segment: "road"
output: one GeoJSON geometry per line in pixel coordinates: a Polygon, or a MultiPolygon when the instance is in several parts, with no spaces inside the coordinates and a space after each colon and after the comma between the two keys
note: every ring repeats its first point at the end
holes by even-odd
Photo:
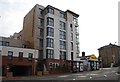
{"type": "Polygon", "coordinates": [[[120,78],[120,74],[116,73],[118,69],[119,68],[105,68],[102,70],[92,71],[88,71],[76,73],[72,73],[59,75],[44,76],[40,77],[22,77],[18,79],[15,80],[65,80],[63,81],[72,80],[118,80],[120,78]]]}

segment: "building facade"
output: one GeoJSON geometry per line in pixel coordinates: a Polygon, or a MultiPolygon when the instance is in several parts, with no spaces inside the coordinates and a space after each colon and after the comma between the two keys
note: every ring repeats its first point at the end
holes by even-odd
{"type": "Polygon", "coordinates": [[[23,31],[22,29],[20,33],[18,33],[16,37],[29,43],[28,47],[33,48],[38,50],[38,57],[39,61],[38,63],[38,67],[43,68],[40,70],[45,71],[49,71],[54,69],[54,73],[56,69],[62,69],[62,71],[66,69],[71,68],[70,70],[72,70],[74,64],[71,62],[75,61],[79,61],[79,58],[76,57],[79,55],[79,30],[78,19],[79,15],[69,10],[63,11],[59,9],[49,5],[46,7],[36,4],[29,12],[24,18],[23,27],[23,31]],[[70,67],[67,66],[71,65],[70,66],[70,67]]]}
{"type": "Polygon", "coordinates": [[[11,72],[11,77],[12,76],[24,76],[35,75],[36,73],[36,64],[38,56],[38,50],[25,48],[25,44],[24,44],[25,42],[20,40],[8,38],[2,37],[0,37],[0,56],[2,56],[2,74],[3,76],[7,76],[10,75],[11,72]]]}
{"type": "Polygon", "coordinates": [[[120,64],[120,46],[118,46],[114,44],[111,44],[110,42],[110,44],[102,47],[98,49],[99,51],[99,57],[101,61],[100,64],[101,62],[101,67],[111,67],[112,65],[115,66],[119,66],[120,64]]]}

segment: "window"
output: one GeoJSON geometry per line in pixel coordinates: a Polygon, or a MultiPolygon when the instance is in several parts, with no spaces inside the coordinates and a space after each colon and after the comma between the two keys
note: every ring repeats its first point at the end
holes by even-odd
{"type": "Polygon", "coordinates": [[[13,57],[13,51],[8,51],[8,59],[12,59],[13,57]]]}
{"type": "Polygon", "coordinates": [[[53,49],[54,44],[54,40],[51,38],[47,38],[47,42],[46,40],[47,44],[46,42],[47,46],[46,44],[47,47],[52,47],[53,49]]]}
{"type": "Polygon", "coordinates": [[[9,46],[9,42],[1,41],[0,42],[0,46],[9,46]]]}
{"type": "Polygon", "coordinates": [[[60,12],[60,16],[61,18],[65,18],[65,16],[64,12],[60,12]]]}
{"type": "Polygon", "coordinates": [[[43,10],[39,8],[38,15],[43,16],[43,10]]]}
{"type": "Polygon", "coordinates": [[[71,33],[71,41],[73,41],[73,33],[71,33]]]}
{"type": "Polygon", "coordinates": [[[71,52],[71,60],[73,60],[73,52],[71,52]]]}
{"type": "Polygon", "coordinates": [[[51,36],[54,37],[54,29],[49,27],[47,27],[47,36],[51,36]]]}
{"type": "Polygon", "coordinates": [[[62,51],[60,51],[60,59],[66,60],[66,52],[62,51]]]}
{"type": "Polygon", "coordinates": [[[19,59],[22,59],[23,57],[23,52],[19,52],[19,59]]]}
{"type": "Polygon", "coordinates": [[[77,17],[73,16],[73,22],[76,23],[77,23],[78,20],[77,17]]]}
{"type": "Polygon", "coordinates": [[[65,41],[66,37],[66,32],[62,31],[60,31],[60,39],[64,39],[65,41]]]}
{"type": "Polygon", "coordinates": [[[43,48],[43,39],[38,39],[38,46],[39,48],[43,48]]]}
{"type": "Polygon", "coordinates": [[[72,24],[71,23],[70,26],[72,32],[73,30],[72,24]]]}
{"type": "Polygon", "coordinates": [[[48,10],[48,13],[53,14],[54,14],[54,9],[49,7],[47,10],[48,10]]]}
{"type": "Polygon", "coordinates": [[[73,50],[73,42],[71,42],[71,50],[73,50]]]}
{"type": "Polygon", "coordinates": [[[43,26],[44,22],[43,23],[44,20],[40,18],[38,18],[38,25],[43,26]]]}
{"type": "Polygon", "coordinates": [[[31,61],[32,61],[33,55],[33,53],[28,53],[28,60],[31,61]]]}
{"type": "Polygon", "coordinates": [[[2,56],[2,51],[0,49],[0,59],[2,56]]]}
{"type": "Polygon", "coordinates": [[[43,29],[42,28],[38,28],[38,36],[43,37],[43,29]]]}
{"type": "Polygon", "coordinates": [[[3,46],[3,42],[1,40],[0,42],[0,46],[3,46]]]}
{"type": "Polygon", "coordinates": [[[53,58],[54,52],[55,51],[51,49],[47,49],[46,52],[47,59],[48,58],[53,58]]]}
{"type": "Polygon", "coordinates": [[[66,42],[65,41],[61,41],[60,39],[60,49],[66,50],[66,42]]]}
{"type": "Polygon", "coordinates": [[[54,26],[54,19],[49,17],[47,19],[47,25],[54,26]]]}
{"type": "Polygon", "coordinates": [[[60,29],[65,30],[65,23],[61,21],[60,22],[60,29]]]}

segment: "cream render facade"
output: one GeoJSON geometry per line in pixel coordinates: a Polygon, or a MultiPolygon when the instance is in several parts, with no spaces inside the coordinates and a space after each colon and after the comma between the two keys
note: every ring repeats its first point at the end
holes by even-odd
{"type": "Polygon", "coordinates": [[[33,58],[37,59],[38,57],[38,50],[31,49],[23,48],[12,47],[6,46],[0,46],[0,48],[2,56],[8,56],[8,51],[12,51],[13,53],[13,57],[19,57],[19,52],[23,52],[23,58],[28,58],[28,54],[31,53],[33,54],[33,58]]]}

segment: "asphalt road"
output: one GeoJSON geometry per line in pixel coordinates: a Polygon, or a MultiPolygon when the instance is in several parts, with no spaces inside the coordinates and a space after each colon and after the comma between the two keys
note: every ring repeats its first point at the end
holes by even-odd
{"type": "Polygon", "coordinates": [[[55,75],[47,76],[39,77],[25,78],[24,77],[20,79],[27,80],[31,80],[29,79],[34,80],[118,80],[120,76],[118,73],[116,73],[118,69],[119,68],[105,68],[102,70],[92,71],[88,71],[76,73],[65,74],[61,75],[55,75]]]}
{"type": "Polygon", "coordinates": [[[105,68],[102,70],[92,71],[88,71],[76,73],[72,73],[59,75],[44,76],[40,77],[23,77],[15,79],[17,80],[51,80],[55,81],[55,80],[59,81],[62,80],[66,81],[77,80],[116,80],[120,79],[120,74],[117,73],[118,68],[105,68]]]}

